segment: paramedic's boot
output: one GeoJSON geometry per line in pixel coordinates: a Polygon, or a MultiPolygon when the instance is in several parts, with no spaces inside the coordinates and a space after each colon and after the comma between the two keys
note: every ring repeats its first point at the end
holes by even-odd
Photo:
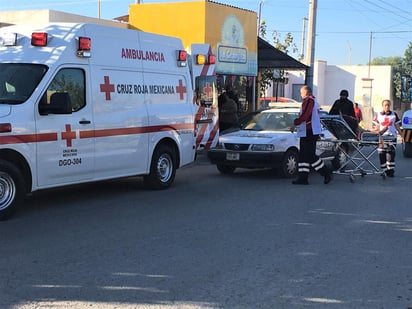
{"type": "Polygon", "coordinates": [[[328,184],[332,179],[332,173],[330,169],[324,165],[319,171],[319,172],[324,178],[324,184],[328,184]]]}
{"type": "Polygon", "coordinates": [[[392,177],[390,178],[394,177],[394,169],[387,169],[385,172],[387,177],[392,177]]]}
{"type": "Polygon", "coordinates": [[[308,172],[299,172],[299,175],[297,179],[293,181],[292,180],[292,184],[299,185],[308,185],[308,172]]]}

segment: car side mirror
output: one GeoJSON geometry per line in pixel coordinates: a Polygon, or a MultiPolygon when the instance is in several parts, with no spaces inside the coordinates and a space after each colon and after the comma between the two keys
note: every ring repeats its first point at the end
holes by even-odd
{"type": "Polygon", "coordinates": [[[46,103],[42,100],[39,105],[39,112],[41,115],[56,114],[71,114],[72,112],[72,106],[70,98],[70,95],[66,92],[54,92],[50,97],[50,103],[48,104],[46,103]]]}

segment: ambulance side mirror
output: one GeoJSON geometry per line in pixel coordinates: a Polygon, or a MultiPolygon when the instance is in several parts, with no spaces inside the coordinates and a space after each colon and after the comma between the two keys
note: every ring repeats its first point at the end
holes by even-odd
{"type": "Polygon", "coordinates": [[[39,106],[39,112],[41,115],[56,114],[71,114],[72,112],[72,106],[69,94],[66,92],[55,92],[57,93],[53,93],[50,97],[50,104],[44,104],[40,103],[39,106]]]}

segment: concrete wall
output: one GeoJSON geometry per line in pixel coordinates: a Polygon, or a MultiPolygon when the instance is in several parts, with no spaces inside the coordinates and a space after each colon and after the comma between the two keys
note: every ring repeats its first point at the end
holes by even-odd
{"type": "MultiPolygon", "coordinates": [[[[339,98],[339,94],[342,89],[348,90],[349,94],[349,99],[360,104],[364,115],[365,127],[370,129],[374,111],[381,111],[381,103],[383,99],[390,99],[393,103],[392,90],[392,66],[358,66],[342,66],[328,65],[326,61],[316,60],[314,70],[314,94],[322,108],[328,110],[335,100],[339,98]]],[[[304,72],[298,71],[288,71],[289,82],[285,87],[284,96],[300,100],[296,91],[304,82],[304,72]]],[[[273,90],[271,86],[267,91],[267,96],[272,96],[273,90]]]]}
{"type": "Polygon", "coordinates": [[[0,12],[0,28],[11,24],[34,23],[61,22],[86,23],[90,23],[99,24],[118,27],[123,28],[128,28],[128,24],[115,21],[106,20],[61,12],[60,11],[46,10],[33,10],[29,11],[8,11],[0,12]]]}

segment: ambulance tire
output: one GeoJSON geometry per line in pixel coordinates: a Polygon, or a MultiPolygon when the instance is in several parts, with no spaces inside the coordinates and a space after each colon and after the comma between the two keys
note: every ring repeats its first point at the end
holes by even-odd
{"type": "Polygon", "coordinates": [[[22,204],[24,197],[24,181],[22,176],[18,169],[12,164],[8,162],[0,160],[0,221],[7,220],[14,214],[18,207],[22,204]]]}
{"type": "Polygon", "coordinates": [[[402,150],[404,157],[410,158],[411,156],[412,158],[412,142],[404,142],[402,145],[402,150]]]}
{"type": "Polygon", "coordinates": [[[157,190],[167,189],[171,186],[174,180],[176,172],[176,158],[175,151],[170,146],[164,145],[158,145],[153,153],[149,175],[144,176],[144,184],[146,188],[157,190]]]}

